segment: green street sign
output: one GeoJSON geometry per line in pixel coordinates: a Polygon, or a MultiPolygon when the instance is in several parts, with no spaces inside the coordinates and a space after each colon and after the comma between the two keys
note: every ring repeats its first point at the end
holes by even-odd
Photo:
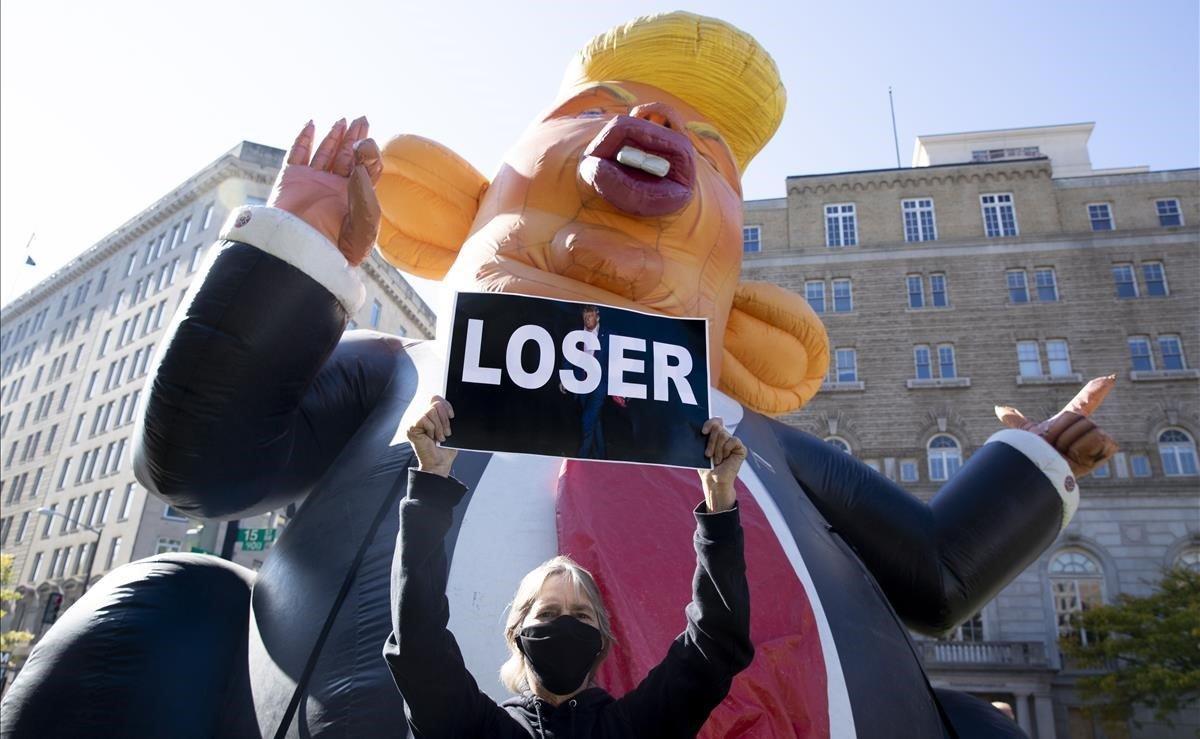
{"type": "Polygon", "coordinates": [[[261,541],[247,541],[242,543],[242,547],[243,551],[261,551],[265,549],[265,542],[261,541]]]}
{"type": "Polygon", "coordinates": [[[194,546],[190,547],[190,553],[210,554],[214,553],[202,547],[194,546]]]}
{"type": "Polygon", "coordinates": [[[260,546],[251,547],[249,546],[242,546],[246,550],[263,550],[262,543],[269,543],[274,541],[276,537],[276,529],[260,528],[258,529],[239,529],[237,537],[237,541],[246,545],[258,543],[260,546]]]}

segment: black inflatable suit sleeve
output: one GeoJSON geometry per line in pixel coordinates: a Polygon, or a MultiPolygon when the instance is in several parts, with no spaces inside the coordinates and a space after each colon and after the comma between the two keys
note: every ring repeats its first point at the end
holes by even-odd
{"type": "Polygon", "coordinates": [[[358,428],[391,375],[387,352],[372,351],[371,343],[391,339],[365,331],[341,341],[347,318],[345,309],[329,291],[299,269],[249,244],[220,241],[169,329],[154,365],[134,436],[133,456],[136,476],[142,484],[188,515],[211,518],[241,517],[277,508],[308,493],[358,428]]]}
{"type": "Polygon", "coordinates": [[[828,453],[828,445],[814,436],[780,425],[776,431],[787,454],[790,471],[834,530],[855,550],[908,627],[931,636],[944,633],[971,616],[1041,554],[1056,539],[1063,521],[1063,502],[1052,481],[1026,455],[1003,442],[993,442],[983,445],[927,504],[850,455],[828,453]]]}

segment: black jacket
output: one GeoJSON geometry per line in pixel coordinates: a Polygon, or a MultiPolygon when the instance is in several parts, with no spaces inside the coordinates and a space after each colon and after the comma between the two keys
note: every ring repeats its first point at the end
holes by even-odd
{"type": "Polygon", "coordinates": [[[693,582],[693,599],[686,609],[687,629],[671,644],[663,661],[633,690],[616,700],[600,688],[589,688],[556,708],[529,693],[498,705],[480,690],[465,666],[456,641],[447,628],[449,612],[445,591],[448,573],[444,539],[452,520],[452,511],[467,490],[459,481],[410,469],[408,493],[400,504],[400,523],[392,574],[393,632],[384,646],[384,656],[404,699],[410,727],[415,737],[535,737],[539,739],[566,739],[575,737],[663,739],[694,736],[729,690],[734,675],[750,664],[754,651],[749,632],[749,596],[743,556],[743,536],[737,508],[717,514],[705,513],[703,503],[695,510],[697,567],[693,582]]]}

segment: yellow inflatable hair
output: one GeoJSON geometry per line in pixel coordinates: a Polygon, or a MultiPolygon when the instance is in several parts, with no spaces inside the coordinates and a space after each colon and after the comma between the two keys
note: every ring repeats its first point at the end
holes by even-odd
{"type": "Polygon", "coordinates": [[[777,131],[786,106],[786,93],[774,61],[752,36],[724,21],[681,11],[641,17],[596,36],[571,59],[560,87],[559,99],[570,97],[576,89],[603,81],[641,82],[665,90],[682,99],[711,121],[726,139],[742,172],[777,131]]]}

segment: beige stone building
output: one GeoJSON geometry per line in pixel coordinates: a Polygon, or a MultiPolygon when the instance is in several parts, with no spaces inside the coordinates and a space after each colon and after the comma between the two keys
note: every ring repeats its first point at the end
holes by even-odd
{"type": "MultiPolygon", "coordinates": [[[[785,419],[848,450],[922,498],[929,498],[998,427],[992,405],[1008,403],[1041,420],[1061,408],[1087,378],[1115,372],[1120,382],[1096,418],[1122,446],[1115,460],[1083,483],[1080,510],[1055,544],[974,618],[943,640],[919,641],[931,680],[1013,706],[1017,720],[1033,737],[1174,736],[1152,721],[1143,728],[1092,726],[1072,685],[1080,673],[1060,657],[1056,640],[1074,612],[1124,593],[1147,594],[1166,565],[1200,566],[1200,508],[1196,442],[1200,432],[1200,170],[1092,169],[1087,149],[1092,123],[919,137],[910,168],[788,177],[785,197],[746,203],[743,277],[774,282],[805,295],[824,320],[832,346],[828,381],[810,405],[785,419]]],[[[1185,716],[1177,735],[1191,735],[1197,718],[1185,716]]]]}
{"type": "MultiPolygon", "coordinates": [[[[130,439],[147,371],[161,338],[229,212],[245,203],[264,203],[284,157],[283,150],[243,141],[0,311],[0,550],[15,557],[16,584],[23,595],[2,626],[42,633],[61,594],[60,612],[78,598],[88,569],[92,583],[116,566],[162,552],[221,552],[228,524],[188,519],[137,485],[130,464],[130,439]]],[[[375,253],[362,267],[367,298],[353,325],[399,335],[427,338],[433,335],[434,315],[411,287],[375,253]]],[[[275,529],[285,521],[283,510],[239,522],[242,529],[275,529]]],[[[241,542],[234,547],[234,561],[257,568],[266,553],[241,542]]]]}

